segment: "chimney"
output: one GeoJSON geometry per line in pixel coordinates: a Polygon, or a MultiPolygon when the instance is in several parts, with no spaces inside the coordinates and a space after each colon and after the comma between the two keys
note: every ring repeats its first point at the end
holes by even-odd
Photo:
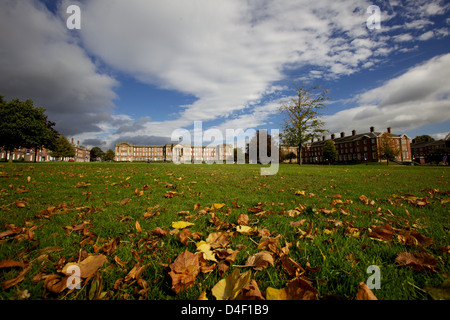
{"type": "Polygon", "coordinates": [[[334,140],[335,138],[335,134],[331,134],[331,139],[334,140]]]}
{"type": "Polygon", "coordinates": [[[325,141],[325,136],[322,136],[322,141],[325,141]]]}
{"type": "Polygon", "coordinates": [[[345,137],[345,132],[341,132],[340,135],[341,138],[345,137]]]}
{"type": "Polygon", "coordinates": [[[391,131],[391,127],[388,127],[387,129],[387,133],[389,133],[390,135],[391,131]]]}
{"type": "Polygon", "coordinates": [[[371,125],[370,130],[371,133],[374,132],[374,127],[372,126],[371,125]]]}
{"type": "Polygon", "coordinates": [[[356,134],[356,130],[352,130],[352,136],[355,136],[356,134]]]}
{"type": "Polygon", "coordinates": [[[72,146],[74,143],[74,138],[72,138],[71,140],[72,146]]]}
{"type": "Polygon", "coordinates": [[[79,140],[77,140],[77,146],[79,146],[80,142],[79,144],[79,140]]]}

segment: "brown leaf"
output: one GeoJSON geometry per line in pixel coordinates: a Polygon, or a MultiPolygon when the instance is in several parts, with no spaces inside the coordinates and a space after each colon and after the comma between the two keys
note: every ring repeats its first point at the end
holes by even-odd
{"type": "Polygon", "coordinates": [[[142,232],[143,231],[141,227],[139,222],[137,221],[136,220],[135,225],[136,229],[138,233],[142,232]]]}
{"type": "Polygon", "coordinates": [[[396,263],[410,267],[417,271],[423,271],[438,272],[439,268],[436,266],[438,261],[434,257],[427,253],[420,253],[400,252],[395,260],[396,263]]]}
{"type": "Polygon", "coordinates": [[[255,254],[247,258],[246,264],[244,265],[248,267],[252,267],[256,270],[261,270],[265,269],[270,263],[273,267],[274,266],[274,262],[273,257],[268,251],[263,251],[255,254]]]}
{"type": "Polygon", "coordinates": [[[240,294],[237,298],[237,300],[265,300],[265,299],[262,295],[255,280],[251,280],[251,281],[247,286],[242,289],[240,294]]]}
{"type": "Polygon", "coordinates": [[[114,258],[114,259],[119,266],[123,267],[129,262],[124,262],[116,255],[114,258]]]}
{"type": "Polygon", "coordinates": [[[213,249],[220,248],[220,247],[225,248],[229,243],[229,233],[227,232],[216,232],[218,233],[213,233],[209,234],[206,240],[206,242],[210,244],[213,249]]]}
{"type": "Polygon", "coordinates": [[[6,259],[1,261],[0,262],[0,269],[3,268],[24,267],[25,266],[24,262],[11,260],[12,259],[6,259]]]}
{"type": "Polygon", "coordinates": [[[171,270],[169,274],[172,279],[172,287],[173,291],[177,294],[193,286],[197,276],[200,272],[199,255],[202,253],[195,254],[191,253],[187,249],[177,257],[173,263],[169,266],[171,270]]]}
{"type": "Polygon", "coordinates": [[[356,296],[356,300],[378,300],[377,298],[364,282],[362,282],[359,284],[360,288],[356,296]]]}
{"type": "Polygon", "coordinates": [[[372,238],[379,239],[385,241],[392,240],[394,235],[394,229],[387,224],[383,226],[378,226],[372,229],[368,236],[372,238]]]}
{"type": "Polygon", "coordinates": [[[248,226],[249,220],[249,219],[248,215],[244,214],[240,214],[237,219],[237,222],[239,225],[248,226]]]}
{"type": "Polygon", "coordinates": [[[127,275],[124,280],[126,282],[133,279],[134,280],[139,280],[142,273],[148,265],[141,265],[141,263],[139,260],[130,271],[127,275]]]}
{"type": "Polygon", "coordinates": [[[296,278],[288,283],[286,287],[281,289],[276,289],[268,287],[266,291],[266,299],[269,300],[317,300],[318,298],[317,296],[318,292],[308,281],[302,278],[296,278]]]}
{"type": "Polygon", "coordinates": [[[158,236],[163,237],[167,236],[167,235],[169,231],[161,228],[159,227],[154,228],[156,229],[151,230],[151,234],[152,233],[158,236]]]}
{"type": "Polygon", "coordinates": [[[58,274],[52,274],[45,279],[44,284],[44,288],[48,291],[55,293],[60,293],[65,290],[68,286],[67,287],[67,282],[69,278],[69,276],[62,276],[58,274]]]}
{"type": "Polygon", "coordinates": [[[30,264],[18,274],[15,278],[5,281],[2,283],[1,284],[2,288],[5,290],[15,285],[23,280],[25,276],[31,268],[31,264],[30,264]]]}
{"type": "Polygon", "coordinates": [[[105,255],[99,254],[101,255],[91,255],[79,263],[67,263],[64,267],[62,271],[62,273],[63,273],[69,276],[73,274],[69,272],[67,272],[67,270],[70,266],[75,265],[79,267],[80,269],[80,274],[81,278],[87,278],[93,275],[106,261],[107,260],[105,255]]]}
{"type": "Polygon", "coordinates": [[[132,200],[130,198],[126,198],[124,199],[120,202],[120,204],[121,206],[126,204],[132,200]]]}
{"type": "Polygon", "coordinates": [[[182,229],[182,231],[177,234],[177,238],[183,245],[187,245],[188,243],[189,238],[191,235],[191,231],[189,229],[185,228],[186,229],[182,229]]]}

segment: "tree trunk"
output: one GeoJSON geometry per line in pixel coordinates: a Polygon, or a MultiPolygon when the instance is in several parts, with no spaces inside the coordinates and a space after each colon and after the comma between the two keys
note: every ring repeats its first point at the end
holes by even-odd
{"type": "Polygon", "coordinates": [[[9,157],[8,162],[12,163],[13,161],[13,150],[10,150],[9,153],[9,157]]]}
{"type": "Polygon", "coordinates": [[[302,165],[302,160],[301,153],[302,143],[299,143],[298,148],[298,158],[297,156],[298,164],[301,165],[302,165]]]}
{"type": "Polygon", "coordinates": [[[38,162],[37,161],[37,147],[35,147],[35,152],[34,163],[38,162]]]}

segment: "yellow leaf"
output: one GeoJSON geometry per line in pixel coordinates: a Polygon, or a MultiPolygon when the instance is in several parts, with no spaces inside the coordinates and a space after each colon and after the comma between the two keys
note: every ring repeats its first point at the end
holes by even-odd
{"type": "Polygon", "coordinates": [[[219,209],[225,206],[225,204],[223,203],[213,203],[212,208],[211,206],[211,210],[218,209],[219,209]]]}
{"type": "Polygon", "coordinates": [[[441,204],[449,203],[450,202],[450,198],[445,199],[441,200],[441,204]]]}
{"type": "Polygon", "coordinates": [[[139,222],[137,220],[135,224],[135,225],[137,232],[140,232],[138,233],[142,232],[142,229],[139,222]]]}
{"type": "Polygon", "coordinates": [[[175,221],[177,222],[172,222],[172,228],[179,229],[183,229],[190,226],[194,225],[194,223],[183,221],[175,221]]]}
{"type": "Polygon", "coordinates": [[[220,280],[211,290],[214,297],[218,300],[231,300],[235,299],[242,289],[247,286],[250,282],[251,274],[251,269],[241,275],[239,269],[235,269],[233,272],[224,279],[220,280]]]}
{"type": "Polygon", "coordinates": [[[204,259],[216,262],[218,262],[215,257],[215,255],[211,250],[211,245],[207,243],[205,241],[201,241],[197,243],[196,242],[197,250],[203,253],[203,255],[204,259]]]}
{"type": "Polygon", "coordinates": [[[18,207],[22,208],[26,207],[26,205],[24,201],[17,200],[15,203],[17,208],[18,207]]]}
{"type": "Polygon", "coordinates": [[[236,231],[242,234],[247,235],[254,233],[258,230],[257,229],[256,227],[254,228],[247,226],[241,226],[241,225],[236,227],[236,231]]]}
{"type": "Polygon", "coordinates": [[[31,177],[29,175],[27,178],[27,182],[30,182],[31,181],[31,177]]]}
{"type": "Polygon", "coordinates": [[[296,195],[301,195],[305,196],[305,191],[301,191],[299,190],[294,193],[296,195]]]}
{"type": "Polygon", "coordinates": [[[285,300],[284,293],[284,289],[277,289],[270,287],[269,286],[266,290],[266,299],[269,300],[285,300]]]}
{"type": "Polygon", "coordinates": [[[199,295],[198,300],[208,300],[207,296],[206,295],[206,290],[205,290],[199,295]]]}

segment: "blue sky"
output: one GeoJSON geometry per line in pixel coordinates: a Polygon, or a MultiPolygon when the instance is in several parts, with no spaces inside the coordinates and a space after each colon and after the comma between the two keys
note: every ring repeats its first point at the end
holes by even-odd
{"type": "Polygon", "coordinates": [[[7,98],[32,98],[36,104],[44,106],[60,132],[90,147],[112,148],[117,141],[128,141],[140,144],[159,144],[169,142],[173,131],[177,129],[193,129],[193,121],[203,121],[203,129],[216,128],[225,133],[225,129],[279,129],[283,118],[278,112],[279,103],[295,95],[295,83],[309,86],[320,84],[329,90],[328,108],[323,117],[330,134],[354,130],[363,132],[373,125],[379,132],[390,126],[395,133],[407,133],[411,138],[421,134],[429,134],[439,139],[450,131],[450,5],[447,1],[431,0],[402,1],[398,0],[374,1],[350,0],[343,1],[263,0],[166,0],[162,1],[116,0],[75,1],[1,0],[0,25],[0,93],[7,98]],[[74,4],[81,8],[81,30],[68,30],[66,22],[69,17],[67,7],[74,4]],[[380,7],[380,29],[369,29],[366,23],[373,13],[366,10],[371,4],[380,7]]]}

